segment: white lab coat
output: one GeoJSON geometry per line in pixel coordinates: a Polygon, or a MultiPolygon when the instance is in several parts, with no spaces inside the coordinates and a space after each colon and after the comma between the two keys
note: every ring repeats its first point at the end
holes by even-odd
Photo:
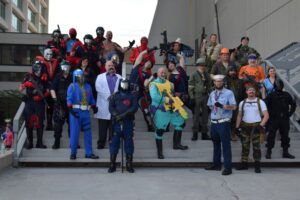
{"type": "MultiPolygon", "coordinates": [[[[111,115],[109,111],[109,103],[108,99],[111,95],[108,84],[106,76],[106,73],[101,73],[103,74],[98,75],[96,80],[95,85],[97,93],[97,103],[98,111],[95,115],[95,118],[102,119],[110,120],[111,119],[111,115]]],[[[117,78],[118,78],[115,86],[114,91],[115,92],[118,90],[119,82],[122,77],[120,75],[116,74],[117,78]]]]}

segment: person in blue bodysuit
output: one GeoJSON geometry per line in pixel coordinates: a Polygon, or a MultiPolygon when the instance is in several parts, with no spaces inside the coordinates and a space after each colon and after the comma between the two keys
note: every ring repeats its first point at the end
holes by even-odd
{"type": "Polygon", "coordinates": [[[73,72],[73,83],[68,87],[67,94],[67,105],[69,110],[70,132],[70,139],[71,153],[70,160],[76,160],[77,149],[79,137],[80,130],[84,131],[85,154],[85,158],[98,159],[99,157],[92,153],[92,138],[91,125],[90,114],[89,109],[92,108],[94,113],[98,113],[98,108],[96,107],[94,98],[93,98],[91,86],[87,83],[84,82],[84,78],[83,71],[78,69],[73,72]]]}
{"type": "Polygon", "coordinates": [[[70,28],[69,31],[69,38],[67,38],[65,42],[66,42],[66,50],[67,56],[74,56],[74,51],[72,54],[72,49],[75,43],[80,41],[77,37],[76,39],[77,33],[77,32],[75,28],[70,28]]]}
{"type": "Polygon", "coordinates": [[[137,99],[135,95],[130,92],[129,86],[129,82],[126,78],[120,81],[118,92],[114,93],[110,98],[109,105],[109,110],[112,116],[113,124],[113,134],[109,148],[110,152],[110,166],[107,172],[111,173],[116,171],[116,159],[120,145],[120,138],[123,137],[125,142],[126,164],[126,170],[131,173],[135,172],[132,166],[132,161],[134,149],[133,138],[133,133],[134,115],[138,108],[137,99]]]}
{"type": "Polygon", "coordinates": [[[153,114],[153,118],[156,128],[156,132],[155,137],[156,141],[158,158],[163,159],[164,157],[162,153],[162,144],[163,134],[167,127],[169,123],[174,126],[173,149],[178,149],[185,150],[189,147],[181,145],[182,130],[184,126],[185,119],[187,119],[187,112],[183,109],[182,104],[179,104],[180,99],[173,96],[172,91],[172,85],[166,78],[166,68],[162,67],[158,69],[157,76],[155,80],[151,82],[149,88],[152,101],[150,107],[153,114]]]}

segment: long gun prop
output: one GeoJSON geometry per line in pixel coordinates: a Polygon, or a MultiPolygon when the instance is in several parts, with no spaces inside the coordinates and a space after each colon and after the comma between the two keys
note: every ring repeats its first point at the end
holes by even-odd
{"type": "Polygon", "coordinates": [[[186,120],[188,119],[188,114],[184,108],[184,104],[179,97],[174,97],[169,91],[168,93],[168,89],[165,84],[161,84],[158,86],[160,91],[162,91],[162,95],[165,96],[169,97],[173,101],[172,108],[171,108],[173,112],[177,112],[182,116],[180,117],[184,117],[182,118],[186,120]]]}

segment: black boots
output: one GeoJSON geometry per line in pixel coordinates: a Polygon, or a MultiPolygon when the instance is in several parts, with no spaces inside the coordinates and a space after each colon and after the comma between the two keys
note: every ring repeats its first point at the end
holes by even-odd
{"type": "Polygon", "coordinates": [[[178,149],[183,150],[187,150],[188,148],[188,146],[185,146],[181,145],[181,143],[182,131],[176,130],[174,131],[173,140],[173,149],[178,150],[178,149]]]}
{"type": "Polygon", "coordinates": [[[284,148],[286,149],[283,149],[283,152],[282,157],[284,158],[295,159],[295,156],[291,155],[288,151],[288,148],[284,148]]]}
{"type": "Polygon", "coordinates": [[[43,144],[42,140],[43,136],[43,128],[38,128],[37,131],[37,139],[36,148],[43,148],[43,149],[47,148],[47,146],[43,144]]]}
{"type": "Polygon", "coordinates": [[[267,150],[266,157],[265,155],[266,159],[271,159],[272,150],[269,148],[267,150]]]}
{"type": "Polygon", "coordinates": [[[108,173],[112,173],[116,171],[116,159],[117,155],[111,154],[110,157],[110,166],[108,170],[108,173]]]}
{"type": "Polygon", "coordinates": [[[255,171],[255,173],[261,173],[260,162],[259,161],[255,161],[254,165],[255,171]]]}
{"type": "Polygon", "coordinates": [[[198,132],[193,132],[193,134],[191,140],[194,141],[198,140],[198,132]]]}
{"type": "Polygon", "coordinates": [[[32,149],[33,147],[33,129],[31,128],[26,128],[27,136],[28,143],[27,144],[26,149],[32,149]]]}
{"type": "Polygon", "coordinates": [[[240,162],[236,168],[236,170],[247,170],[248,168],[248,163],[246,162],[241,162],[241,164],[240,162]]]}
{"type": "Polygon", "coordinates": [[[55,138],[54,145],[53,143],[52,149],[59,149],[60,147],[60,138],[55,138]]]}
{"type": "Polygon", "coordinates": [[[134,171],[132,163],[133,157],[132,155],[126,155],[126,170],[130,173],[134,173],[135,169],[134,171]]]}
{"type": "Polygon", "coordinates": [[[162,140],[160,139],[156,139],[157,152],[158,158],[159,159],[164,159],[163,152],[162,154],[163,148],[162,140]]]}
{"type": "Polygon", "coordinates": [[[202,138],[200,139],[205,140],[210,140],[211,139],[208,135],[207,133],[203,132],[202,134],[202,138]]]}

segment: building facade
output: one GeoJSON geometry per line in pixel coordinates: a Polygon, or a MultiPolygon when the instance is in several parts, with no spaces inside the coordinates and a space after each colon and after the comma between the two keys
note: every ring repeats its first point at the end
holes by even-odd
{"type": "Polygon", "coordinates": [[[48,26],[49,4],[49,0],[0,0],[0,32],[13,32],[36,33],[48,33],[48,26]]]}

